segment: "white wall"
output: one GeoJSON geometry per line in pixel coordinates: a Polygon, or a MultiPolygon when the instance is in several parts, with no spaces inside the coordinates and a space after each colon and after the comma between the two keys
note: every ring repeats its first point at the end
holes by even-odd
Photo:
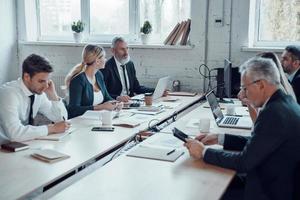
{"type": "Polygon", "coordinates": [[[17,74],[18,68],[17,46],[17,42],[16,19],[16,5],[15,0],[0,0],[0,26],[1,24],[0,38],[0,84],[10,80],[15,79],[17,74]]]}
{"type": "MultiPolygon", "coordinates": [[[[161,49],[131,48],[130,53],[136,67],[138,77],[141,83],[150,86],[154,86],[158,78],[165,75],[170,75],[173,80],[177,79],[181,81],[183,90],[198,91],[202,91],[204,82],[198,71],[199,64],[206,63],[210,68],[223,67],[223,58],[229,58],[236,66],[256,53],[241,52],[242,46],[246,46],[248,38],[249,0],[205,0],[207,1],[192,0],[192,28],[190,38],[194,48],[190,49],[161,49]],[[214,22],[219,16],[224,16],[223,26],[216,26],[214,22]]],[[[80,61],[82,46],[62,46],[48,45],[26,44],[21,44],[19,48],[19,56],[22,61],[29,53],[38,53],[48,57],[52,61],[55,66],[55,71],[54,75],[55,79],[62,79],[58,77],[66,74],[70,68],[80,61]]],[[[111,54],[109,48],[105,48],[109,58],[111,54]]]]}

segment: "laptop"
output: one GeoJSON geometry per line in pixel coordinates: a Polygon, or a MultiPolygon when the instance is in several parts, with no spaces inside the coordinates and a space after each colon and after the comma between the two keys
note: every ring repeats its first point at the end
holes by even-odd
{"type": "MultiPolygon", "coordinates": [[[[157,98],[158,99],[163,96],[164,91],[166,90],[169,82],[170,77],[168,76],[164,77],[159,79],[154,92],[152,98],[153,96],[153,100],[154,102],[157,98]]],[[[133,97],[132,96],[132,100],[144,100],[144,94],[139,94],[141,95],[137,95],[133,97]]]]}
{"type": "Polygon", "coordinates": [[[216,122],[219,127],[236,128],[251,129],[253,125],[251,118],[246,116],[225,116],[222,112],[219,104],[215,95],[213,91],[210,91],[206,96],[206,98],[209,104],[216,122]]]}

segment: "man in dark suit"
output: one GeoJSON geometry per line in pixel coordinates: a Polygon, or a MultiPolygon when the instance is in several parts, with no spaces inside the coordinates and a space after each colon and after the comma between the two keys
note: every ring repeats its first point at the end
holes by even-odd
{"type": "Polygon", "coordinates": [[[288,75],[288,79],[292,86],[294,90],[297,100],[298,104],[300,104],[300,69],[299,71],[300,65],[300,46],[292,45],[288,45],[290,46],[287,46],[282,54],[282,58],[281,60],[282,66],[284,70],[288,75]]]}
{"type": "Polygon", "coordinates": [[[111,96],[118,101],[127,102],[130,98],[136,94],[149,93],[155,92],[153,88],[148,88],[140,85],[138,80],[136,76],[136,73],[134,65],[130,58],[128,50],[128,46],[125,40],[121,37],[115,37],[112,42],[112,51],[113,55],[106,63],[105,68],[101,70],[103,74],[105,83],[108,91],[111,96]]]}
{"type": "Polygon", "coordinates": [[[234,170],[245,175],[246,180],[244,187],[238,192],[232,193],[232,187],[228,188],[222,199],[230,199],[263,200],[270,199],[274,200],[289,199],[293,199],[295,194],[294,185],[294,178],[300,157],[300,106],[293,100],[291,96],[286,95],[279,87],[280,83],[279,72],[274,62],[269,59],[261,58],[252,58],[240,67],[241,77],[241,88],[245,93],[248,100],[256,107],[262,108],[255,122],[251,137],[247,138],[240,136],[211,134],[198,136],[195,140],[188,140],[185,144],[189,151],[191,156],[198,159],[202,159],[207,163],[234,170]],[[237,152],[228,152],[209,148],[204,144],[217,144],[215,143],[223,144],[224,149],[229,150],[240,150],[237,152]]]}

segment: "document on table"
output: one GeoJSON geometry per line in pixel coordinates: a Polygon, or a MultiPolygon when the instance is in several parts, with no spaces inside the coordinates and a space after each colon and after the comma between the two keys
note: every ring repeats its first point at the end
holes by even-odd
{"type": "Polygon", "coordinates": [[[143,158],[148,159],[152,159],[156,160],[173,162],[177,160],[180,156],[184,154],[185,153],[181,150],[179,149],[167,148],[169,149],[163,148],[157,148],[148,146],[138,145],[138,146],[131,150],[127,155],[127,156],[132,157],[143,158]]]}
{"type": "Polygon", "coordinates": [[[36,140],[44,140],[59,141],[61,140],[68,135],[76,130],[76,129],[72,127],[71,126],[68,130],[63,133],[53,134],[36,138],[36,140]]]}

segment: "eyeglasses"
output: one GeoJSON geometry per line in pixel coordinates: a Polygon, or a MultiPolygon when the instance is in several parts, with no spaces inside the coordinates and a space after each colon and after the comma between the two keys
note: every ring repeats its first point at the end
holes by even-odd
{"type": "Polygon", "coordinates": [[[242,85],[240,86],[240,90],[245,91],[243,92],[247,91],[247,87],[260,81],[262,80],[260,79],[258,80],[256,80],[252,82],[245,85],[242,85]]]}

